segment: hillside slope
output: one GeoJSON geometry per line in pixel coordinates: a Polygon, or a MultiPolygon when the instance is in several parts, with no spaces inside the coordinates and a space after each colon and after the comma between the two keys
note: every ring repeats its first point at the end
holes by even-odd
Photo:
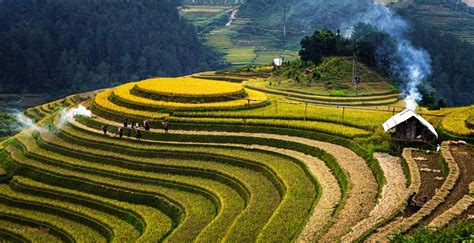
{"type": "Polygon", "coordinates": [[[178,16],[175,3],[168,1],[45,1],[9,1],[0,1],[0,85],[0,91],[5,92],[25,92],[62,94],[105,87],[126,81],[155,76],[176,76],[220,67],[219,56],[201,44],[192,26],[178,16]]]}

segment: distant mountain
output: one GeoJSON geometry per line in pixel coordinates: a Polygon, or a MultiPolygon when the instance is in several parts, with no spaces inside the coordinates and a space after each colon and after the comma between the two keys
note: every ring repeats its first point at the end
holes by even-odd
{"type": "MultiPolygon", "coordinates": [[[[287,47],[294,49],[299,49],[299,41],[302,37],[311,33],[316,29],[326,27],[335,30],[355,12],[362,12],[369,6],[373,4],[373,0],[336,0],[332,1],[322,0],[278,0],[272,1],[248,0],[241,5],[238,17],[244,18],[248,18],[252,20],[252,25],[243,30],[248,33],[259,33],[259,35],[266,35],[270,36],[274,39],[280,40],[283,32],[283,18],[284,8],[286,5],[287,29],[287,47]]],[[[274,43],[278,46],[282,43],[274,43]]]]}

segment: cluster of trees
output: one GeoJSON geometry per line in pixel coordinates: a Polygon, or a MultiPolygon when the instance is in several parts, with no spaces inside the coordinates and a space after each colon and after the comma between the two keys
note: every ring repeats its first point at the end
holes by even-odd
{"type": "Polygon", "coordinates": [[[302,48],[299,52],[302,61],[310,61],[314,63],[314,64],[318,64],[322,62],[323,57],[332,56],[345,56],[350,55],[350,48],[349,46],[350,42],[342,36],[339,30],[334,34],[330,29],[325,28],[321,30],[316,30],[311,36],[307,36],[302,39],[300,44],[302,48]]]}
{"type": "Polygon", "coordinates": [[[302,61],[310,61],[315,64],[321,63],[324,57],[335,56],[348,56],[355,55],[359,61],[376,70],[383,76],[392,78],[393,72],[390,62],[395,58],[396,44],[394,40],[386,33],[378,31],[375,27],[367,24],[360,23],[354,27],[353,33],[350,39],[344,38],[338,29],[335,33],[328,29],[317,30],[310,36],[304,37],[301,41],[302,48],[299,52],[302,61]]]}
{"type": "Polygon", "coordinates": [[[1,92],[44,92],[58,95],[110,86],[128,81],[142,79],[153,76],[175,76],[188,74],[203,70],[222,68],[221,57],[216,52],[201,44],[193,26],[180,17],[176,9],[179,1],[136,0],[132,1],[91,1],[85,0],[63,1],[29,0],[2,0],[0,4],[0,88],[1,92]]]}
{"type": "MultiPolygon", "coordinates": [[[[417,46],[425,49],[430,53],[432,60],[432,75],[419,87],[424,97],[422,104],[432,108],[442,107],[447,105],[452,106],[470,105],[474,103],[474,70],[471,66],[474,62],[474,45],[464,42],[449,34],[443,34],[422,22],[413,21],[413,28],[409,35],[409,39],[417,46]]],[[[302,61],[311,62],[318,65],[324,57],[335,56],[346,56],[355,54],[358,60],[377,71],[381,75],[392,80],[397,80],[397,73],[392,64],[397,63],[396,42],[386,33],[378,31],[375,27],[361,23],[356,26],[350,39],[345,39],[339,31],[335,33],[327,29],[318,30],[312,35],[302,39],[301,44],[302,48],[299,53],[302,61]]]]}
{"type": "Polygon", "coordinates": [[[409,37],[415,45],[425,48],[430,54],[432,59],[432,75],[428,78],[428,82],[433,86],[435,91],[428,89],[428,93],[432,93],[432,96],[439,96],[445,98],[449,106],[458,106],[474,104],[474,69],[472,66],[474,63],[474,45],[461,41],[453,35],[442,33],[434,28],[421,21],[412,20],[413,25],[413,29],[410,33],[409,37]]]}

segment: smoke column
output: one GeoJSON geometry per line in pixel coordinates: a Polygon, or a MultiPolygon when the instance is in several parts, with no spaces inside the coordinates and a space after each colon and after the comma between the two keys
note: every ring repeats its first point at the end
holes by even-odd
{"type": "MultiPolygon", "coordinates": [[[[56,125],[59,129],[60,128],[66,124],[68,120],[72,118],[77,115],[85,116],[86,117],[90,117],[92,116],[92,112],[82,105],[79,105],[78,107],[70,109],[63,109],[61,112],[59,120],[56,125]]],[[[26,116],[21,112],[20,111],[16,111],[11,113],[15,118],[19,126],[18,128],[24,129],[33,127],[35,131],[43,133],[50,132],[49,130],[36,124],[33,120],[26,116]]]]}
{"type": "Polygon", "coordinates": [[[20,111],[16,111],[12,113],[11,113],[15,118],[19,126],[18,128],[24,129],[33,127],[34,130],[39,132],[43,132],[47,130],[43,128],[34,123],[33,120],[26,116],[21,112],[20,111]]]}
{"type": "Polygon", "coordinates": [[[79,115],[87,117],[91,117],[92,116],[92,112],[82,105],[79,105],[78,107],[70,109],[64,109],[61,113],[60,119],[58,124],[56,124],[58,128],[60,128],[65,124],[66,124],[68,120],[73,118],[74,116],[79,115]]]}
{"type": "Polygon", "coordinates": [[[403,90],[405,97],[406,108],[416,110],[417,106],[417,101],[422,101],[422,96],[417,87],[432,74],[431,64],[431,58],[429,54],[426,50],[414,47],[412,43],[405,37],[409,29],[409,24],[399,16],[386,6],[375,4],[365,12],[357,16],[352,20],[341,27],[345,32],[346,37],[350,37],[356,24],[360,22],[374,26],[380,31],[388,33],[397,43],[397,55],[401,60],[392,63],[398,77],[404,84],[403,90]]]}

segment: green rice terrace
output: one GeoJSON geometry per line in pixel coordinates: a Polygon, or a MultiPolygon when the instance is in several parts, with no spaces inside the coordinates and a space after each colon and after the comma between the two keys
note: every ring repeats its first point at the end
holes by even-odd
{"type": "MultiPolygon", "coordinates": [[[[273,59],[280,57],[282,50],[274,48],[275,38],[263,37],[255,35],[250,38],[241,36],[241,30],[252,23],[250,19],[243,18],[238,16],[238,7],[232,6],[187,5],[180,8],[180,14],[186,19],[193,23],[203,39],[204,43],[214,48],[224,55],[224,60],[234,66],[261,65],[268,65],[272,63],[273,59]]],[[[287,50],[285,53],[285,60],[290,61],[298,58],[297,50],[287,50]]]]}
{"type": "MultiPolygon", "coordinates": [[[[387,83],[372,75],[376,88],[362,85],[359,95],[333,96],[326,92],[314,92],[284,83],[275,87],[276,76],[270,75],[267,66],[250,70],[212,72],[174,79],[159,78],[131,83],[108,89],[71,96],[26,110],[25,114],[37,124],[2,142],[0,158],[3,168],[0,187],[0,239],[16,242],[217,242],[366,241],[380,241],[402,238],[404,234],[417,233],[419,225],[442,232],[446,225],[450,227],[446,235],[455,230],[463,237],[472,239],[472,221],[474,213],[473,157],[474,146],[443,142],[438,153],[406,148],[400,151],[380,124],[404,109],[399,93],[389,89],[387,83]],[[426,202],[414,208],[406,203],[412,191],[422,195],[414,200],[426,202]],[[462,229],[455,225],[471,222],[462,229]]],[[[457,140],[474,141],[474,131],[471,125],[474,111],[473,106],[429,111],[422,107],[417,111],[435,126],[442,140],[457,140]]]]}
{"type": "Polygon", "coordinates": [[[419,5],[411,5],[403,10],[405,14],[418,21],[445,34],[449,34],[461,40],[474,45],[474,15],[455,11],[446,7],[427,4],[425,5],[421,4],[419,5]]]}

